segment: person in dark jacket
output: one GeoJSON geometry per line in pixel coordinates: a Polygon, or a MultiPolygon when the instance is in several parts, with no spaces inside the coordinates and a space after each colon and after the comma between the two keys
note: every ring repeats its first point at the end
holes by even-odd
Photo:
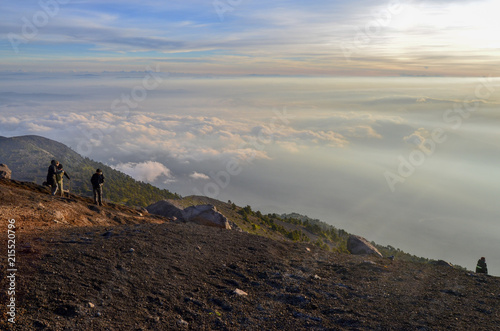
{"type": "Polygon", "coordinates": [[[51,187],[51,193],[54,197],[56,193],[58,188],[57,184],[56,175],[60,173],[61,172],[57,167],[59,164],[59,162],[55,160],[52,160],[50,165],[48,169],[48,172],[46,180],[47,185],[51,187]]]}
{"type": "Polygon", "coordinates": [[[97,206],[98,205],[102,206],[102,189],[104,182],[105,178],[104,178],[102,170],[98,169],[96,171],[91,178],[91,182],[93,187],[93,192],[94,202],[97,206]]]}
{"type": "Polygon", "coordinates": [[[481,273],[488,274],[487,265],[485,261],[485,257],[481,257],[478,261],[476,268],[476,273],[481,273]]]}

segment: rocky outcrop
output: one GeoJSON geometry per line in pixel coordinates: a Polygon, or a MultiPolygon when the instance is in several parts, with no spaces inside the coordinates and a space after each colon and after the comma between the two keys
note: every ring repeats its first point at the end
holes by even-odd
{"type": "Polygon", "coordinates": [[[446,261],[442,260],[438,260],[436,261],[431,261],[430,264],[438,266],[452,267],[454,266],[450,263],[446,261]]]}
{"type": "Polygon", "coordinates": [[[149,213],[167,217],[174,217],[177,219],[183,219],[183,209],[171,202],[166,200],[161,200],[147,207],[146,208],[146,209],[149,213]]]}
{"type": "Polygon", "coordinates": [[[191,206],[184,209],[177,205],[176,205],[174,201],[163,200],[151,205],[146,208],[149,213],[171,218],[174,217],[179,220],[196,223],[202,225],[222,228],[227,229],[232,229],[231,223],[224,215],[217,211],[216,207],[210,204],[204,205],[191,206]]]}
{"type": "Polygon", "coordinates": [[[359,236],[351,235],[350,235],[347,242],[347,249],[352,253],[350,254],[359,255],[374,255],[379,257],[383,257],[381,253],[369,242],[364,238],[359,236]]]}
{"type": "Polygon", "coordinates": [[[202,225],[231,229],[231,227],[227,218],[219,212],[217,210],[215,206],[209,204],[207,205],[201,205],[188,207],[182,211],[183,219],[189,222],[193,222],[202,225]]]}
{"type": "Polygon", "coordinates": [[[0,179],[11,179],[11,175],[12,173],[8,166],[4,164],[0,164],[0,179]]]}

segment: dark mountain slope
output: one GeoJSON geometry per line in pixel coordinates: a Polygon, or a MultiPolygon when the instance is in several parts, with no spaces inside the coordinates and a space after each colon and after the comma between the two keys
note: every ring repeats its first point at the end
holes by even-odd
{"type": "MultiPolygon", "coordinates": [[[[0,317],[0,330],[307,330],[497,330],[500,323],[500,282],[498,278],[475,274],[450,267],[329,252],[311,244],[286,242],[246,233],[191,224],[170,222],[166,219],[141,214],[135,209],[113,205],[94,207],[89,199],[73,196],[69,199],[49,196],[44,188],[34,184],[0,180],[0,217],[5,220],[16,219],[16,279],[15,283],[16,325],[9,324],[6,303],[10,299],[6,289],[10,286],[5,265],[0,268],[0,317]]],[[[7,236],[1,236],[0,245],[7,248],[7,236]]]]}

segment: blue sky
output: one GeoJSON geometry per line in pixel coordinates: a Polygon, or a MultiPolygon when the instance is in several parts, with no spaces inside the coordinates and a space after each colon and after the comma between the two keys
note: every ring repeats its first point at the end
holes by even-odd
{"type": "Polygon", "coordinates": [[[500,41],[494,36],[500,25],[496,15],[500,5],[494,0],[472,1],[328,1],[303,2],[286,0],[276,1],[221,0],[207,1],[97,1],[44,0],[1,3],[1,11],[0,32],[3,37],[0,43],[0,70],[51,71],[98,71],[144,70],[145,64],[167,63],[170,71],[193,73],[232,74],[245,74],[395,76],[403,75],[476,76],[496,75],[491,69],[498,64],[500,41]]]}

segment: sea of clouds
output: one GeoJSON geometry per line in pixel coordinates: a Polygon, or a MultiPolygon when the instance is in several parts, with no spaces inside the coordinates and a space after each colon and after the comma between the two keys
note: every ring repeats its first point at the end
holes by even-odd
{"type": "Polygon", "coordinates": [[[138,179],[183,195],[202,194],[269,212],[299,212],[324,221],[382,244],[389,244],[418,255],[444,259],[472,268],[478,257],[485,256],[490,259],[492,270],[500,274],[498,208],[496,202],[500,185],[498,166],[500,162],[499,117],[498,113],[500,80],[488,78],[314,78],[292,77],[214,77],[182,76],[152,71],[145,72],[49,74],[5,73],[0,81],[0,136],[36,134],[62,142],[81,154],[105,163],[138,179]]]}

